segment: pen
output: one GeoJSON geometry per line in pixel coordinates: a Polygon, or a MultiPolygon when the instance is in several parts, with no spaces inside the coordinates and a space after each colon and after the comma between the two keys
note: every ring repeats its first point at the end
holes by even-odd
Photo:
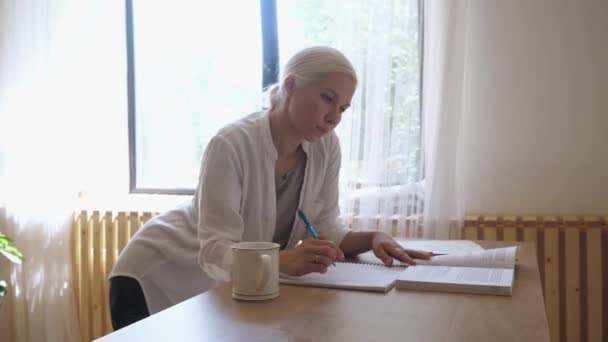
{"type": "Polygon", "coordinates": [[[447,253],[432,253],[432,256],[436,256],[447,255],[447,253]]]}
{"type": "MultiPolygon", "coordinates": [[[[313,237],[315,239],[319,240],[320,238],[315,229],[311,223],[308,219],[305,213],[299,208],[298,207],[297,212],[297,213],[299,217],[303,222],[306,229],[313,237]]],[[[331,264],[335,266],[335,262],[331,262],[333,263],[331,264]]]]}

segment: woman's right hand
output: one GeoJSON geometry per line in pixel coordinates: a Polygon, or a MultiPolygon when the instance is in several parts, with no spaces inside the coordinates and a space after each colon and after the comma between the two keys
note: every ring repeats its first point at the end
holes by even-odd
{"type": "Polygon", "coordinates": [[[281,251],[279,255],[279,271],[283,273],[294,276],[299,276],[314,272],[325,273],[334,260],[344,260],[344,254],[332,241],[326,240],[316,240],[311,238],[303,240],[303,242],[293,249],[281,251]]]}

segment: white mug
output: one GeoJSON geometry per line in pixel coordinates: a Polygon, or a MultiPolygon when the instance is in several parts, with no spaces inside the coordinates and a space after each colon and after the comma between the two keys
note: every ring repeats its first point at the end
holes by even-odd
{"type": "Polygon", "coordinates": [[[232,245],[233,258],[232,273],[232,282],[233,288],[232,297],[236,299],[249,301],[268,300],[279,296],[279,251],[280,245],[272,242],[242,242],[232,245]]]}

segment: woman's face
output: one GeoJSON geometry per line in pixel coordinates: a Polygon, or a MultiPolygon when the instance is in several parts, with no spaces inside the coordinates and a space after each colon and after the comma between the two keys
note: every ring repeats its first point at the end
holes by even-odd
{"type": "Polygon", "coordinates": [[[299,138],[311,142],[316,141],[326,134],[330,132],[338,125],[341,120],[342,114],[349,106],[356,87],[356,84],[352,77],[343,73],[328,73],[324,79],[310,82],[302,86],[294,86],[294,81],[293,77],[289,78],[285,81],[285,86],[288,93],[288,102],[287,111],[288,119],[295,132],[299,138]]]}

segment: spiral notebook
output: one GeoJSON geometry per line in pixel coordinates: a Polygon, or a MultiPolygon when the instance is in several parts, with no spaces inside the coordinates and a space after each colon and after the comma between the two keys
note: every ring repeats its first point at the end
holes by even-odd
{"type": "Polygon", "coordinates": [[[403,267],[388,267],[380,265],[343,262],[336,262],[334,266],[328,266],[326,274],[313,273],[298,277],[281,274],[280,278],[280,282],[284,284],[319,287],[381,292],[388,292],[395,284],[397,278],[403,271],[403,267]]]}

